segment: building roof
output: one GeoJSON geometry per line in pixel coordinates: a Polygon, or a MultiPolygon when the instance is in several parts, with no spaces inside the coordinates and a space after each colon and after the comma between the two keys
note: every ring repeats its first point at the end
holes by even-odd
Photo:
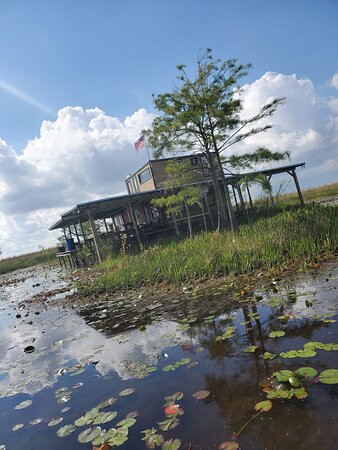
{"type": "MultiPolygon", "coordinates": [[[[87,221],[89,212],[93,220],[106,218],[120,213],[131,206],[134,207],[146,201],[163,195],[165,189],[156,189],[148,191],[114,196],[96,200],[80,203],[68,211],[61,215],[61,219],[54,223],[48,230],[54,230],[67,227],[78,223],[81,221],[87,221]]],[[[231,175],[225,177],[229,185],[235,182],[240,178],[244,176],[261,174],[268,175],[272,175],[280,173],[292,171],[299,167],[305,166],[305,162],[295,164],[291,164],[286,166],[282,166],[271,169],[267,169],[244,173],[231,175]]],[[[204,181],[192,183],[192,185],[210,184],[212,181],[209,179],[204,181]]]]}

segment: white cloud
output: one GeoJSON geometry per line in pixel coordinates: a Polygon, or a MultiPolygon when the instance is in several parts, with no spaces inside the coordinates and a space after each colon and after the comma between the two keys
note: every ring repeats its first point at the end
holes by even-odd
{"type": "Polygon", "coordinates": [[[331,111],[336,115],[338,115],[338,98],[334,98],[328,101],[328,105],[331,111]]]}
{"type": "Polygon", "coordinates": [[[336,88],[337,90],[338,88],[338,72],[336,73],[332,76],[331,83],[330,83],[332,87],[336,88]]]}
{"type": "MultiPolygon", "coordinates": [[[[134,152],[133,143],[138,137],[140,130],[149,126],[154,116],[142,108],[123,120],[108,115],[98,108],[86,109],[68,106],[59,110],[56,121],[46,121],[42,123],[39,136],[29,141],[20,155],[6,141],[0,140],[0,245],[5,255],[35,250],[41,245],[52,245],[55,241],[55,235],[47,231],[50,224],[57,220],[61,213],[79,202],[111,195],[124,191],[124,177],[146,160],[146,152],[134,152]]],[[[306,169],[301,172],[300,182],[303,187],[336,181],[336,167],[329,162],[337,159],[338,126],[337,105],[335,99],[327,99],[318,96],[311,79],[299,79],[295,76],[268,72],[254,82],[244,86],[242,97],[245,115],[249,116],[257,112],[257,107],[277,96],[285,96],[287,101],[268,122],[275,126],[266,133],[252,137],[236,148],[236,152],[249,151],[262,144],[274,150],[290,150],[293,162],[306,161],[306,169]]]]}

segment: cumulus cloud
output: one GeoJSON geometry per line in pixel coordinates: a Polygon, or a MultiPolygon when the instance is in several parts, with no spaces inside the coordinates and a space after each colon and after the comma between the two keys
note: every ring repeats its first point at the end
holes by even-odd
{"type": "MultiPolygon", "coordinates": [[[[62,212],[80,202],[124,192],[124,178],[146,160],[146,152],[134,152],[133,144],[142,129],[150,126],[154,116],[144,109],[139,110],[122,120],[108,115],[98,108],[87,109],[68,106],[59,110],[56,121],[46,121],[42,123],[39,136],[29,141],[21,154],[0,138],[0,245],[5,255],[35,250],[40,245],[52,245],[55,241],[55,235],[47,231],[50,224],[57,220],[62,212]]],[[[336,181],[336,167],[332,162],[337,160],[338,126],[337,99],[328,99],[318,96],[313,82],[308,79],[300,79],[295,75],[267,72],[258,80],[244,86],[242,95],[243,105],[243,117],[248,117],[256,113],[259,106],[278,96],[288,99],[268,122],[274,126],[268,132],[252,137],[236,148],[237,152],[248,151],[263,145],[275,150],[290,150],[292,162],[306,161],[307,168],[301,172],[300,181],[304,187],[336,181]]],[[[332,86],[338,85],[338,73],[332,79],[332,86]]]]}
{"type": "Polygon", "coordinates": [[[334,74],[331,80],[331,86],[337,89],[338,89],[338,72],[334,74]]]}

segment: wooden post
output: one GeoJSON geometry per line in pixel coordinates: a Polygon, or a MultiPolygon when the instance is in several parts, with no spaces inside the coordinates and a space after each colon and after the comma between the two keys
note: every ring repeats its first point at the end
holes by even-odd
{"type": "Polygon", "coordinates": [[[63,230],[64,238],[67,239],[65,228],[63,228],[63,230]]]}
{"type": "Polygon", "coordinates": [[[205,192],[203,192],[203,195],[207,210],[211,225],[212,225],[212,228],[215,228],[215,226],[211,212],[207,197],[207,193],[205,192]]]}
{"type": "Polygon", "coordinates": [[[305,206],[305,204],[303,196],[299,183],[295,168],[292,171],[292,175],[294,179],[297,190],[297,191],[301,205],[304,206],[305,206]]]}
{"type": "Polygon", "coordinates": [[[252,198],[250,192],[248,183],[246,183],[246,187],[247,191],[250,204],[251,207],[253,207],[253,203],[252,198]]]}
{"type": "Polygon", "coordinates": [[[109,233],[108,224],[107,226],[106,218],[102,219],[104,220],[104,222],[107,234],[109,233]]]}
{"type": "Polygon", "coordinates": [[[131,218],[136,236],[138,244],[141,245],[141,241],[140,237],[137,223],[133,208],[129,200],[128,199],[129,214],[131,218]]]}
{"type": "Polygon", "coordinates": [[[241,207],[244,211],[245,207],[245,204],[241,189],[240,185],[239,184],[237,185],[236,186],[239,197],[241,205],[241,207]]]}
{"type": "Polygon", "coordinates": [[[78,244],[80,245],[80,240],[76,224],[73,225],[77,239],[78,244]]]}
{"type": "Polygon", "coordinates": [[[102,260],[101,252],[100,251],[97,233],[96,229],[95,224],[89,211],[88,212],[88,217],[92,233],[95,247],[97,259],[100,263],[102,260]]]}
{"type": "Polygon", "coordinates": [[[179,237],[180,233],[177,222],[175,214],[172,214],[172,218],[176,234],[177,234],[179,237]]]}
{"type": "Polygon", "coordinates": [[[203,203],[203,197],[200,203],[200,206],[202,211],[204,226],[205,231],[209,231],[208,230],[207,224],[205,211],[203,203]]]}
{"type": "Polygon", "coordinates": [[[236,195],[234,187],[234,185],[232,185],[232,190],[235,201],[237,211],[239,208],[236,195]]]}
{"type": "Polygon", "coordinates": [[[191,221],[189,207],[186,202],[185,200],[184,202],[185,208],[186,210],[188,226],[190,238],[193,236],[193,233],[191,221]]]}

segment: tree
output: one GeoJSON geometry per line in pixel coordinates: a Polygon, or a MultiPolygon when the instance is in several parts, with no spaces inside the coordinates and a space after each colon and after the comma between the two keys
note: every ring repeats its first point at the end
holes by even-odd
{"type": "MultiPolygon", "coordinates": [[[[261,106],[256,114],[247,119],[241,119],[242,104],[240,95],[242,89],[238,84],[241,79],[248,74],[251,65],[238,64],[236,59],[222,60],[214,58],[211,50],[207,49],[205,53],[198,57],[197,64],[197,72],[193,78],[189,76],[184,65],[177,65],[179,85],[174,87],[172,91],[154,97],[154,105],[161,114],[154,119],[151,129],[145,132],[152,147],[155,151],[153,156],[160,157],[165,152],[188,152],[197,151],[202,152],[207,159],[214,188],[218,215],[218,229],[224,228],[227,221],[227,209],[232,231],[236,231],[237,227],[224,171],[230,171],[231,161],[231,153],[228,158],[222,156],[224,152],[229,153],[229,149],[234,145],[253,135],[266,131],[272,127],[268,124],[255,125],[274,113],[277,107],[284,102],[285,98],[276,98],[261,106]]],[[[237,166],[241,162],[242,166],[273,160],[282,160],[288,156],[288,152],[272,152],[267,149],[263,152],[259,149],[250,154],[246,154],[244,158],[235,154],[237,166]]]]}
{"type": "Polygon", "coordinates": [[[193,234],[189,206],[197,204],[201,207],[204,219],[204,223],[206,228],[206,223],[202,201],[202,192],[199,186],[192,186],[193,179],[193,175],[191,171],[191,164],[190,160],[183,162],[173,160],[167,164],[166,169],[168,177],[164,182],[165,196],[153,200],[152,203],[159,207],[164,207],[168,216],[173,218],[174,223],[177,235],[179,232],[176,221],[176,215],[180,213],[184,206],[186,212],[190,238],[193,234]]]}

